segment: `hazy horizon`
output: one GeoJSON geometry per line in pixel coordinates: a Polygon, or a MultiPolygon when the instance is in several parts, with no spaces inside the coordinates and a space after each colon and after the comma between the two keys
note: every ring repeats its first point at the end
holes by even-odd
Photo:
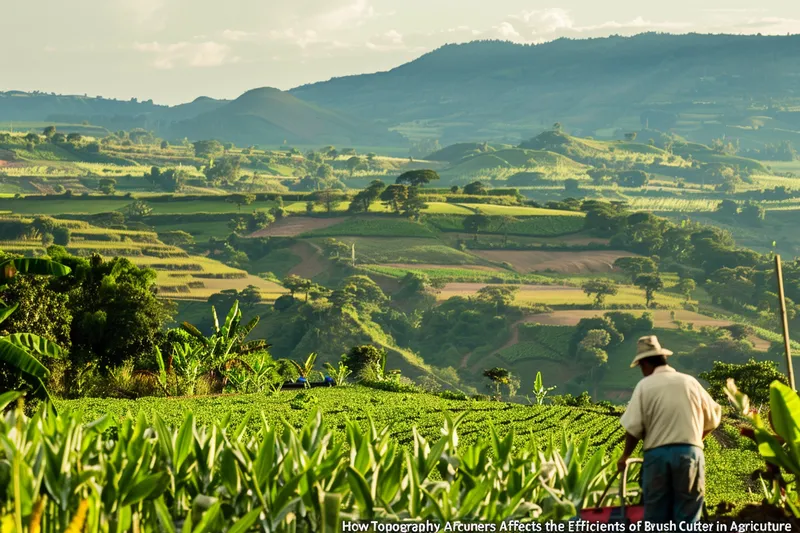
{"type": "Polygon", "coordinates": [[[284,90],[334,77],[389,70],[446,44],[494,38],[519,43],[543,43],[562,37],[582,38],[640,34],[647,31],[781,35],[800,32],[800,5],[787,5],[776,0],[765,0],[758,9],[740,0],[697,7],[686,0],[678,0],[667,6],[615,2],[601,6],[570,0],[557,9],[521,0],[499,0],[490,4],[467,0],[456,8],[442,0],[409,0],[401,4],[387,0],[300,0],[289,5],[269,5],[253,0],[230,1],[221,11],[205,0],[85,0],[79,5],[46,0],[35,4],[20,4],[2,9],[11,13],[0,18],[0,27],[10,46],[0,89],[95,95],[126,100],[132,97],[171,105],[188,102],[200,96],[229,100],[252,88],[268,86],[284,90]],[[38,29],[30,38],[31,26],[38,29]]]}

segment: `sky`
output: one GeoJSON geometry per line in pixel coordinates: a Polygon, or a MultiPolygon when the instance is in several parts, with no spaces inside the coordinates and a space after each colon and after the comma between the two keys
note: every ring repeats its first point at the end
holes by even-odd
{"type": "Polygon", "coordinates": [[[672,0],[665,2],[606,0],[561,0],[555,8],[553,3],[524,0],[171,0],[0,0],[0,31],[4,46],[0,78],[0,90],[40,91],[128,99],[132,97],[170,105],[190,101],[199,96],[234,98],[249,89],[266,86],[286,89],[339,76],[388,70],[446,44],[483,39],[496,39],[535,44],[561,37],[582,38],[656,31],[675,33],[757,33],[779,35],[800,32],[800,3],[783,0],[672,0]]]}

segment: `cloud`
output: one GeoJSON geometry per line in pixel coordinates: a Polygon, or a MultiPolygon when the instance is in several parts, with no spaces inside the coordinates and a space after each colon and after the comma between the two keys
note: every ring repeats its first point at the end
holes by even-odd
{"type": "Polygon", "coordinates": [[[335,30],[355,27],[363,25],[366,21],[376,16],[376,12],[367,0],[352,0],[350,3],[318,15],[313,19],[312,23],[313,27],[335,30]]]}
{"type": "Polygon", "coordinates": [[[240,58],[231,54],[230,46],[211,41],[203,42],[188,42],[166,43],[153,42],[147,43],[134,43],[134,49],[140,52],[150,54],[154,57],[152,64],[155,68],[166,70],[178,67],[215,67],[225,64],[239,62],[240,58]]]}
{"type": "Polygon", "coordinates": [[[115,0],[120,9],[128,15],[132,17],[134,22],[141,24],[149,22],[165,7],[165,0],[115,0]]]}
{"type": "Polygon", "coordinates": [[[393,50],[398,50],[406,48],[406,44],[404,41],[403,35],[395,30],[393,29],[383,34],[372,37],[366,44],[367,48],[378,51],[393,50]]]}
{"type": "Polygon", "coordinates": [[[739,23],[735,25],[735,30],[744,33],[749,33],[756,32],[776,35],[790,33],[795,34],[800,32],[800,19],[785,18],[779,17],[764,17],[757,19],[750,19],[739,23]]]}
{"type": "Polygon", "coordinates": [[[253,32],[249,32],[241,30],[237,30],[225,29],[221,33],[222,38],[229,41],[239,42],[246,41],[250,41],[254,40],[258,37],[258,33],[253,32]]]}

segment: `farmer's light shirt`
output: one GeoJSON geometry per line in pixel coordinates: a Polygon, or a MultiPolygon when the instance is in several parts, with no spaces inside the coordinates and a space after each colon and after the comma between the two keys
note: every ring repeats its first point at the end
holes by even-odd
{"type": "Polygon", "coordinates": [[[651,375],[642,379],[635,388],[630,402],[620,421],[627,432],[635,437],[644,438],[643,446],[645,450],[671,444],[684,444],[693,445],[703,448],[702,434],[717,427],[721,420],[721,408],[710,396],[696,379],[691,376],[677,372],[674,368],[665,365],[656,368],[651,375]]]}

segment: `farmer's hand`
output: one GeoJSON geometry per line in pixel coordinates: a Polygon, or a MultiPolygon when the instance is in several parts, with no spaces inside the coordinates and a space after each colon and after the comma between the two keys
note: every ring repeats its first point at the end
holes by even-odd
{"type": "Polygon", "coordinates": [[[619,472],[623,472],[625,469],[627,465],[627,461],[630,457],[626,455],[623,455],[619,460],[617,463],[617,467],[619,472]]]}

